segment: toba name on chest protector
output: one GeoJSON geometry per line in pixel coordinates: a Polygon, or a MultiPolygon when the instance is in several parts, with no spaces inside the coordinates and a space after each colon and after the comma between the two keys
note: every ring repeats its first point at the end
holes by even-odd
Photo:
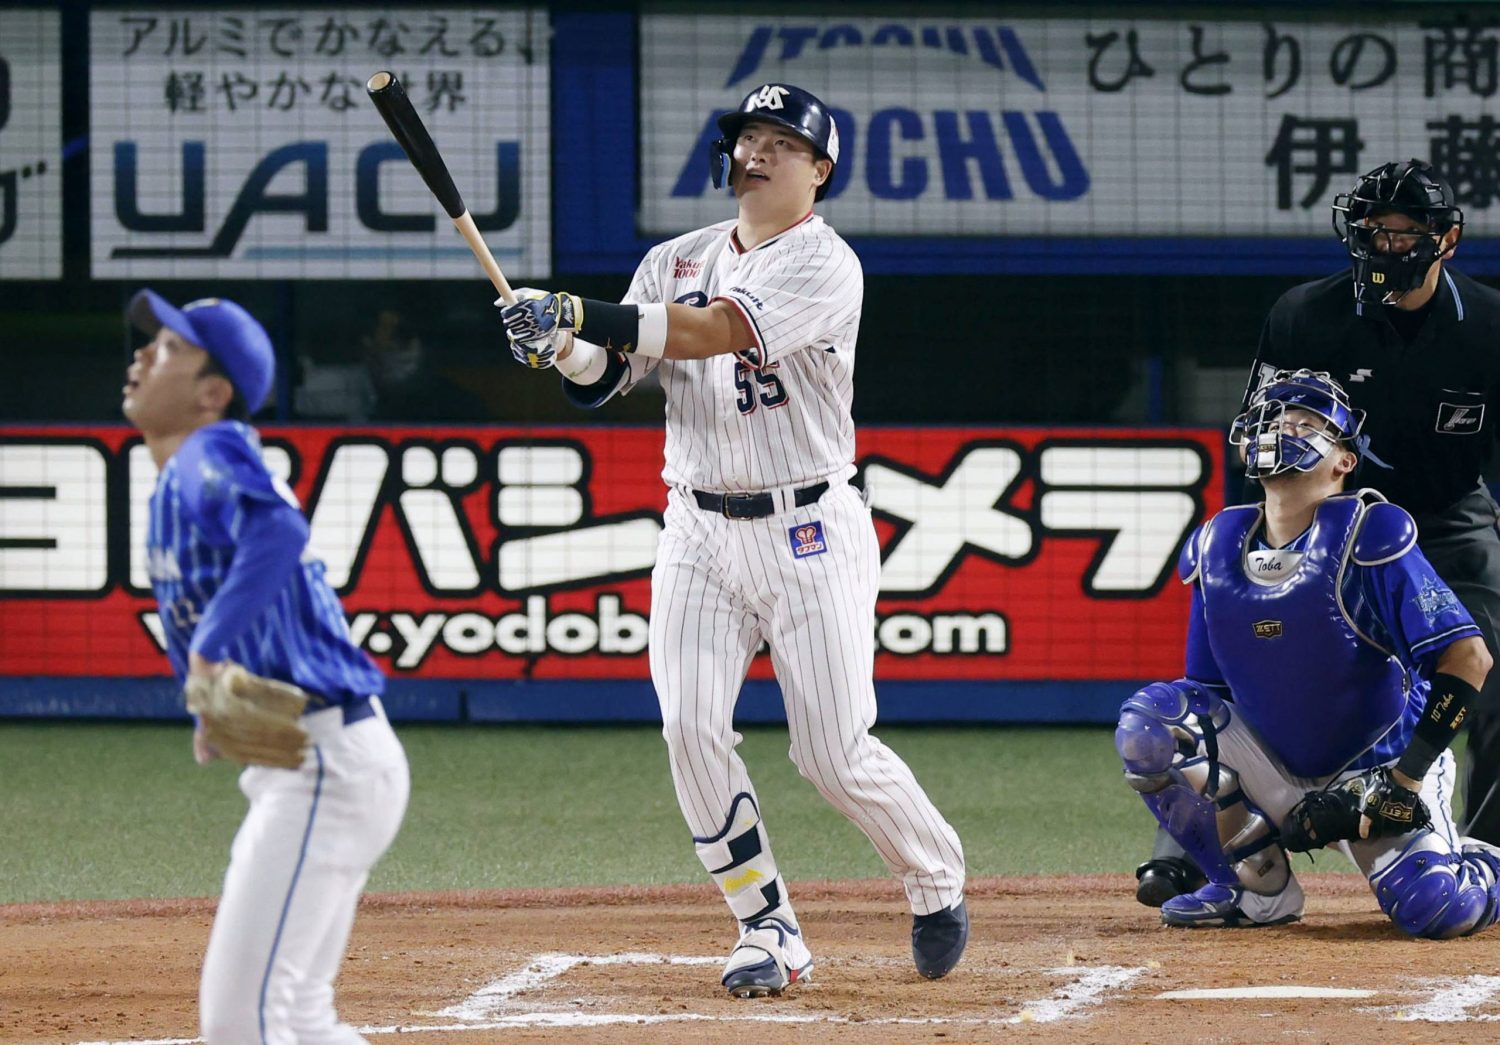
{"type": "Polygon", "coordinates": [[[1198,571],[1210,647],[1234,698],[1235,712],[1257,731],[1290,772],[1301,777],[1322,777],[1343,769],[1401,720],[1411,682],[1400,661],[1370,637],[1373,628],[1355,623],[1371,616],[1350,573],[1351,563],[1385,561],[1393,542],[1380,534],[1398,514],[1370,491],[1333,496],[1317,507],[1302,558],[1283,581],[1271,585],[1253,580],[1247,562],[1251,543],[1262,522],[1261,505],[1228,508],[1207,523],[1198,537],[1198,571]],[[1384,508],[1370,533],[1362,535],[1374,507],[1384,508]],[[1380,545],[1378,558],[1360,554],[1365,544],[1380,545]]]}

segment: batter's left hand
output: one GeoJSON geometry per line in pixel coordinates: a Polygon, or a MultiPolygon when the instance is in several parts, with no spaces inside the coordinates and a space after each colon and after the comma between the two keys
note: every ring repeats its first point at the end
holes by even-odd
{"type": "Polygon", "coordinates": [[[530,288],[522,288],[516,292],[517,302],[511,306],[498,301],[510,348],[517,361],[533,369],[543,369],[553,366],[560,350],[564,350],[581,319],[577,298],[565,293],[555,294],[530,288]]]}

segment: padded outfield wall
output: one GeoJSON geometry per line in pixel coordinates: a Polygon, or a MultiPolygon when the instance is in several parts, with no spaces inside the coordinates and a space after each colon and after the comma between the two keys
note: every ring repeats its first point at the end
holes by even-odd
{"type": "MultiPolygon", "coordinates": [[[[619,424],[651,415],[650,389],[585,421],[544,424],[507,367],[474,263],[362,94],[364,77],[385,66],[402,75],[511,281],[617,293],[651,243],[725,215],[729,201],[709,188],[704,154],[715,116],[767,79],[804,84],[835,106],[844,150],[823,213],[856,247],[870,280],[860,345],[859,462],[886,555],[876,628],[882,716],[887,721],[1107,721],[1134,685],[1180,672],[1186,598],[1171,569],[1185,536],[1239,485],[1226,468],[1221,427],[1239,399],[1263,308],[1287,280],[1339,266],[1326,203],[1358,173],[1396,155],[1427,155],[1449,170],[1470,220],[1461,266],[1474,275],[1500,271],[1500,250],[1484,233],[1500,186],[1493,161],[1500,31],[1483,20],[1425,5],[963,6],[899,14],[876,4],[813,17],[800,5],[485,6],[287,7],[0,4],[0,313],[63,331],[75,299],[101,311],[92,342],[68,355],[71,381],[108,388],[130,348],[117,308],[143,283],[180,298],[219,291],[247,301],[270,327],[281,361],[276,401],[263,418],[269,461],[299,493],[357,639],[391,676],[393,711],[406,718],[583,721],[656,717],[643,651],[651,558],[662,509],[660,428],[619,424]],[[442,334],[474,351],[443,372],[474,407],[376,422],[358,352],[307,319],[354,309],[359,301],[476,299],[442,334]],[[906,292],[934,304],[981,376],[957,389],[931,378],[962,373],[897,324],[906,292]],[[1043,316],[985,309],[1017,289],[1049,304],[1043,316]],[[1169,314],[1214,334],[1174,333],[1169,314]]],[[[150,461],[108,408],[71,409],[39,366],[7,392],[28,424],[0,424],[0,715],[178,715],[158,647],[139,529],[150,461]]],[[[757,659],[740,713],[751,722],[780,716],[765,656],[757,659]]]]}

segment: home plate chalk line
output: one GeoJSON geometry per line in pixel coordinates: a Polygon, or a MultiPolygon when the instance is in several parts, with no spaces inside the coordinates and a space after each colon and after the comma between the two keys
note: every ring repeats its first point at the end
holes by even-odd
{"type": "MultiPolygon", "coordinates": [[[[363,1036],[415,1033],[466,1032],[512,1028],[582,1028],[624,1024],[644,1025],[699,1022],[769,1024],[946,1025],[999,1025],[1024,1022],[1049,1022],[1079,1016],[1146,972],[1146,967],[1066,966],[1044,971],[1069,980],[1049,996],[1028,1004],[1019,1015],[1001,1015],[991,1018],[904,1017],[851,1019],[831,1014],[759,1013],[750,1010],[730,1014],[678,1013],[601,1013],[516,1011],[515,995],[538,988],[579,966],[668,964],[694,966],[720,966],[723,956],[673,956],[640,952],[604,955],[550,953],[534,955],[525,966],[483,986],[461,1002],[430,1015],[449,1021],[420,1024],[358,1027],[363,1036]]],[[[200,1038],[158,1038],[117,1041],[80,1042],[76,1045],[196,1045],[200,1038]]]]}
{"type": "MultiPolygon", "coordinates": [[[[719,966],[722,956],[677,956],[640,952],[603,955],[548,953],[534,955],[524,966],[481,987],[459,1003],[430,1014],[435,1022],[361,1027],[358,1032],[366,1036],[540,1028],[558,1029],[696,1022],[802,1025],[815,1024],[995,1026],[1051,1022],[1085,1016],[1111,997],[1121,993],[1147,971],[1146,967],[1068,965],[1042,971],[1067,980],[1049,995],[1024,1004],[1019,1011],[989,1018],[905,1017],[852,1019],[830,1014],[756,1012],[751,1005],[738,1012],[715,1015],[700,1013],[587,1013],[571,1011],[533,1011],[514,999],[518,994],[544,986],[580,966],[645,965],[719,966]]],[[[1382,1006],[1358,1010],[1398,1021],[1500,1021],[1500,1016],[1468,1011],[1500,994],[1500,977],[1479,976],[1423,981],[1428,994],[1403,1006],[1382,1006]]],[[[1255,987],[1167,991],[1153,996],[1157,1001],[1371,997],[1373,990],[1280,984],[1255,987]]],[[[159,1038],[80,1042],[75,1045],[198,1045],[200,1038],[159,1038]]]]}

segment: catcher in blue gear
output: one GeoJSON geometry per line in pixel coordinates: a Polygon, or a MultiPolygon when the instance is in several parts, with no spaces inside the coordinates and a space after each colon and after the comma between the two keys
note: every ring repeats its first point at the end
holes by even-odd
{"type": "Polygon", "coordinates": [[[1181,555],[1180,576],[1193,589],[1184,678],[1149,685],[1124,702],[1115,739],[1127,782],[1208,877],[1205,885],[1162,904],[1162,922],[1179,927],[1273,925],[1300,919],[1305,902],[1286,852],[1337,844],[1365,874],[1382,910],[1408,935],[1446,939],[1482,930],[1500,915],[1500,850],[1458,836],[1449,805],[1456,771],[1449,744],[1492,664],[1472,618],[1416,548],[1412,517],[1371,490],[1343,491],[1366,449],[1362,416],[1327,372],[1279,371],[1232,424],[1231,440],[1244,454],[1247,473],[1264,484],[1264,503],[1226,508],[1192,534],[1181,555]]]}

